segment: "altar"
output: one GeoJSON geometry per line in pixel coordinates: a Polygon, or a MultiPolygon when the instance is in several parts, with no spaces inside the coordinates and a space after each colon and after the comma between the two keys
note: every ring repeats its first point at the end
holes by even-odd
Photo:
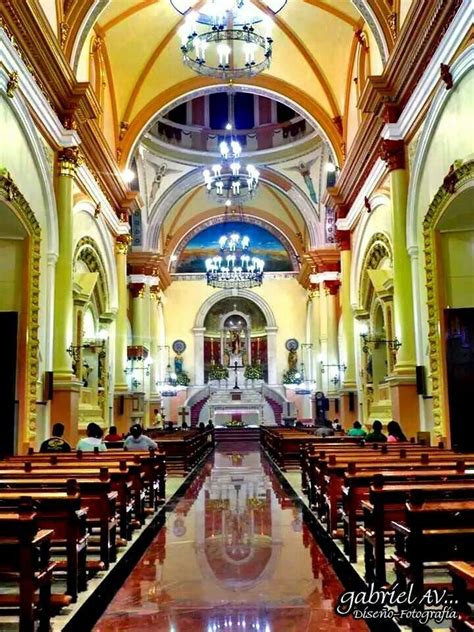
{"type": "Polygon", "coordinates": [[[239,391],[240,399],[235,398],[236,393],[231,390],[225,389],[221,389],[212,393],[208,401],[209,412],[209,416],[213,421],[215,425],[224,425],[237,418],[242,421],[245,425],[260,425],[263,419],[264,399],[262,395],[259,391],[250,389],[239,391]]]}

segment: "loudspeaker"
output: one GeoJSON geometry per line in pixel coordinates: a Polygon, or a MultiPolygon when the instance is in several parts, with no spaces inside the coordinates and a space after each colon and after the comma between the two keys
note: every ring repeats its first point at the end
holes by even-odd
{"type": "Polygon", "coordinates": [[[43,397],[44,401],[53,400],[53,371],[45,371],[44,376],[44,388],[43,397]]]}
{"type": "Polygon", "coordinates": [[[352,412],[355,410],[355,397],[354,392],[349,392],[348,396],[349,398],[348,403],[349,401],[349,411],[352,412]]]}
{"type": "Polygon", "coordinates": [[[426,395],[426,382],[425,365],[416,366],[416,382],[417,394],[424,396],[426,395]]]}

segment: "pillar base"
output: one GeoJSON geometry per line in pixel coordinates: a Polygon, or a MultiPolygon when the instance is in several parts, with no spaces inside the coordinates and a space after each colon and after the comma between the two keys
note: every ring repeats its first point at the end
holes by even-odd
{"type": "Polygon", "coordinates": [[[64,436],[65,440],[74,448],[78,440],[79,408],[79,403],[81,383],[76,376],[70,373],[55,373],[53,376],[53,398],[51,402],[51,426],[57,422],[63,423],[65,427],[64,436]]]}
{"type": "Polygon", "coordinates": [[[339,419],[345,431],[352,427],[353,422],[358,418],[357,393],[356,389],[341,392],[339,400],[339,419]],[[352,401],[352,407],[351,404],[351,399],[352,401]]]}
{"type": "Polygon", "coordinates": [[[419,398],[417,393],[415,377],[406,375],[401,378],[396,376],[389,378],[392,407],[392,417],[400,423],[404,432],[408,439],[415,437],[420,429],[420,421],[419,398]]]}
{"type": "Polygon", "coordinates": [[[113,425],[116,425],[118,433],[128,433],[130,426],[136,423],[143,425],[145,420],[145,416],[144,393],[124,393],[120,391],[114,393],[113,420],[113,425]]]}

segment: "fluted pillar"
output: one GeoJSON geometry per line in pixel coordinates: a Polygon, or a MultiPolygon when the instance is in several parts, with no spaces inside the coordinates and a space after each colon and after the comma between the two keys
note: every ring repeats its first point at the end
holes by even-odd
{"type": "Polygon", "coordinates": [[[130,283],[128,287],[130,289],[132,301],[132,334],[133,346],[145,346],[145,308],[147,307],[145,297],[146,287],[145,283],[130,283]]]}
{"type": "Polygon", "coordinates": [[[114,389],[115,393],[122,393],[128,390],[125,371],[127,360],[127,343],[128,327],[127,310],[128,300],[127,277],[127,253],[131,240],[129,235],[119,235],[116,240],[115,255],[117,277],[118,297],[118,306],[115,331],[115,359],[114,382],[114,389]]]}
{"type": "Polygon", "coordinates": [[[339,364],[338,345],[338,331],[337,308],[337,296],[340,283],[336,280],[329,280],[324,282],[324,286],[326,297],[327,321],[327,355],[329,368],[328,371],[329,378],[328,393],[333,394],[337,391],[338,387],[331,379],[336,375],[340,375],[337,366],[339,364]]]}
{"type": "Polygon", "coordinates": [[[149,287],[149,293],[150,299],[149,303],[150,311],[149,319],[150,327],[150,356],[153,361],[150,367],[150,394],[157,394],[157,383],[159,379],[159,372],[158,368],[159,360],[158,348],[159,344],[158,309],[158,305],[160,301],[160,289],[158,285],[154,285],[149,287]]]}
{"type": "Polygon", "coordinates": [[[80,163],[80,155],[77,147],[63,149],[58,155],[56,190],[56,199],[59,243],[55,274],[53,351],[54,393],[51,409],[51,423],[62,421],[65,426],[65,436],[68,441],[75,445],[78,435],[78,413],[80,384],[72,369],[72,359],[67,350],[73,342],[73,184],[77,169],[80,163]]]}
{"type": "Polygon", "coordinates": [[[397,353],[393,374],[389,379],[391,386],[392,414],[395,419],[401,422],[407,435],[414,436],[419,428],[419,409],[416,388],[415,370],[416,366],[415,351],[413,296],[410,259],[407,248],[406,233],[407,200],[408,196],[408,175],[405,165],[405,147],[403,141],[383,140],[382,155],[388,167],[390,174],[392,209],[392,234],[394,285],[393,303],[394,309],[394,327],[395,335],[401,345],[397,353]]]}
{"type": "Polygon", "coordinates": [[[312,365],[312,375],[316,385],[316,390],[322,390],[320,363],[321,359],[320,330],[320,298],[319,285],[313,285],[310,290],[308,300],[312,302],[311,318],[310,341],[312,345],[311,351],[312,365]]]}

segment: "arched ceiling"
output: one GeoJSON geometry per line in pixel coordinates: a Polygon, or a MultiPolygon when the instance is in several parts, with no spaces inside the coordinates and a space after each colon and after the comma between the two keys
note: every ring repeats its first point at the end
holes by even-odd
{"type": "MultiPolygon", "coordinates": [[[[136,139],[136,135],[159,108],[192,89],[213,83],[209,79],[196,76],[181,63],[178,37],[176,33],[183,19],[173,8],[168,0],[121,0],[108,3],[95,26],[95,34],[101,38],[107,69],[116,129],[124,122],[129,127],[121,139],[123,147],[122,156],[126,155],[136,139]]],[[[270,69],[252,81],[256,85],[262,85],[293,98],[302,105],[303,100],[310,103],[322,126],[335,144],[343,142],[343,128],[347,115],[354,61],[354,46],[359,40],[365,23],[351,0],[289,0],[283,10],[275,16],[273,60],[270,69]]],[[[376,62],[377,47],[369,31],[365,29],[373,66],[376,62]]],[[[259,8],[264,7],[260,0],[252,0],[259,8]]],[[[83,54],[90,52],[85,45],[83,54]]],[[[336,155],[341,147],[335,147],[336,155]]]]}

